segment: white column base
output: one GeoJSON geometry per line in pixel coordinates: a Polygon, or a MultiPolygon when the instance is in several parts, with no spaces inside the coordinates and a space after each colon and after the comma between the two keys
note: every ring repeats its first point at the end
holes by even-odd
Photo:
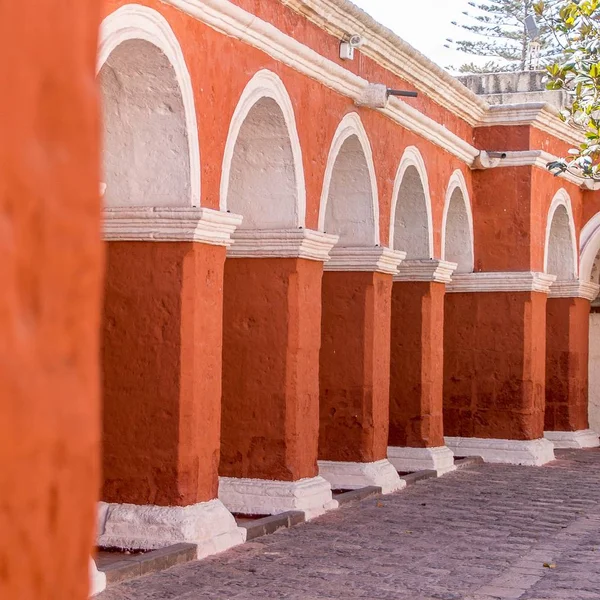
{"type": "Polygon", "coordinates": [[[98,570],[94,560],[90,558],[89,568],[90,584],[90,597],[100,593],[106,589],[106,574],[98,570]]]}
{"type": "Polygon", "coordinates": [[[368,463],[361,463],[334,461],[318,461],[320,475],[331,483],[332,489],[339,489],[352,490],[370,486],[382,487],[382,494],[388,494],[397,491],[406,487],[406,482],[400,478],[395,467],[385,458],[384,460],[368,463]]]}
{"type": "Polygon", "coordinates": [[[395,447],[388,447],[388,458],[397,471],[404,472],[413,472],[427,470],[434,470],[440,476],[457,469],[454,464],[454,453],[446,446],[429,448],[395,447]]]}
{"type": "Polygon", "coordinates": [[[338,502],[333,500],[331,487],[330,483],[321,477],[308,478],[293,482],[243,478],[219,477],[219,498],[232,513],[254,515],[272,515],[292,511],[304,511],[307,520],[314,518],[323,514],[327,511],[338,507],[338,502]]]}
{"type": "Polygon", "coordinates": [[[576,449],[589,448],[595,448],[600,446],[600,439],[599,434],[590,429],[572,432],[550,431],[545,432],[544,435],[546,439],[553,443],[555,449],[567,449],[572,448],[576,449]]]}
{"type": "Polygon", "coordinates": [[[540,466],[555,460],[553,444],[544,438],[524,441],[518,440],[486,439],[461,437],[446,437],[445,440],[448,447],[458,456],[481,456],[485,462],[530,466],[540,466]]]}
{"type": "Polygon", "coordinates": [[[99,503],[100,520],[98,546],[105,547],[152,550],[179,543],[192,543],[198,546],[197,559],[222,552],[245,541],[246,530],[238,527],[234,518],[219,499],[186,507],[141,506],[129,504],[113,504],[99,503]]]}

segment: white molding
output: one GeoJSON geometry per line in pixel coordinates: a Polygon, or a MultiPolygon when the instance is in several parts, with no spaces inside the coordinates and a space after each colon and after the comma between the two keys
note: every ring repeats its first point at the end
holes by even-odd
{"type": "Polygon", "coordinates": [[[101,25],[96,70],[98,74],[112,52],[121,44],[126,41],[138,39],[151,43],[163,52],[173,67],[182,96],[184,108],[189,149],[190,167],[191,207],[201,206],[201,162],[197,119],[193,86],[191,78],[182,49],[176,36],[167,20],[157,10],[138,4],[126,4],[116,10],[105,18],[101,25]]]}
{"type": "Polygon", "coordinates": [[[405,260],[399,265],[398,274],[394,276],[394,282],[432,282],[448,284],[452,282],[452,275],[457,268],[457,264],[441,260],[433,259],[414,259],[410,260],[405,260]]]}
{"type": "Polygon", "coordinates": [[[227,258],[299,258],[324,262],[329,260],[330,252],[338,240],[338,236],[327,234],[317,231],[306,229],[254,230],[238,229],[233,236],[234,245],[228,249],[227,258]]]}
{"type": "MultiPolygon", "coordinates": [[[[432,206],[428,175],[425,163],[421,153],[414,145],[406,148],[399,165],[394,184],[391,208],[389,239],[390,246],[393,248],[395,244],[395,229],[396,215],[398,208],[398,202],[401,188],[406,170],[411,166],[415,168],[419,174],[425,198],[427,218],[428,258],[434,257],[434,240],[433,229],[432,206]]],[[[403,250],[401,247],[397,250],[403,250]]]]}
{"type": "Polygon", "coordinates": [[[548,431],[544,432],[544,437],[553,444],[555,449],[568,449],[573,448],[577,449],[590,448],[596,448],[600,446],[600,439],[599,434],[590,429],[571,432],[555,431],[548,431]]]}
{"type": "Polygon", "coordinates": [[[213,245],[228,246],[232,244],[232,235],[242,221],[241,216],[205,208],[189,208],[118,207],[104,209],[104,241],[140,241],[163,242],[199,242],[213,245]]]}
{"type": "Polygon", "coordinates": [[[376,272],[394,275],[398,274],[398,267],[405,258],[406,253],[397,251],[384,247],[375,247],[371,248],[363,247],[334,247],[330,254],[331,258],[324,266],[324,271],[333,272],[376,272]]]}
{"type": "Polygon", "coordinates": [[[430,448],[394,447],[388,447],[387,451],[389,460],[397,471],[402,472],[414,472],[426,470],[433,470],[437,472],[438,476],[454,471],[456,467],[454,463],[454,453],[446,446],[430,448]]]}
{"type": "Polygon", "coordinates": [[[557,278],[553,275],[549,275],[545,273],[523,271],[525,272],[485,272],[453,275],[452,282],[446,287],[447,293],[513,292],[534,292],[549,293],[552,284],[557,278]]]}
{"type": "Polygon", "coordinates": [[[593,268],[597,256],[600,251],[600,212],[598,212],[587,222],[581,231],[580,240],[580,279],[584,281],[591,281],[593,268]]]}
{"type": "Polygon", "coordinates": [[[210,555],[222,552],[245,541],[246,530],[238,527],[236,521],[220,500],[211,501],[184,507],[142,506],[127,504],[112,504],[100,503],[99,509],[100,521],[98,543],[99,547],[112,547],[126,549],[140,549],[149,550],[161,548],[178,543],[188,543],[197,544],[197,558],[200,559],[210,555]]]}
{"type": "Polygon", "coordinates": [[[339,461],[318,461],[320,475],[331,483],[332,488],[338,490],[353,490],[371,486],[376,486],[382,488],[382,494],[389,494],[405,488],[407,483],[400,478],[396,469],[386,458],[375,462],[365,463],[359,463],[339,461]]]}
{"type": "Polygon", "coordinates": [[[350,137],[355,135],[360,142],[369,173],[371,189],[372,203],[371,209],[372,213],[373,241],[374,245],[380,245],[379,204],[379,195],[372,149],[368,135],[358,114],[354,112],[346,115],[340,123],[334,135],[328,156],[321,197],[318,225],[321,231],[327,230],[325,221],[331,182],[336,161],[345,142],[350,137]]]}
{"type": "Polygon", "coordinates": [[[89,595],[94,596],[100,593],[106,589],[107,582],[105,572],[99,571],[94,560],[90,557],[89,566],[89,574],[90,582],[89,595]]]}
{"type": "Polygon", "coordinates": [[[564,188],[561,188],[555,195],[552,201],[548,212],[545,237],[544,258],[544,271],[548,272],[548,264],[550,244],[550,237],[553,220],[555,213],[559,206],[563,206],[567,213],[569,221],[569,228],[571,241],[572,255],[572,263],[573,275],[576,279],[578,275],[578,267],[579,255],[577,247],[577,237],[572,205],[570,196],[564,188]]]}
{"type": "Polygon", "coordinates": [[[289,136],[293,157],[296,187],[296,226],[305,227],[306,209],[306,192],[302,149],[298,133],[296,119],[292,102],[285,86],[278,75],[266,69],[262,69],[253,76],[246,86],[239,100],[230,123],[222,166],[220,189],[220,207],[222,211],[226,211],[230,180],[231,166],[240,131],[251,109],[263,98],[269,98],[276,102],[282,112],[289,136]]]}
{"type": "Polygon", "coordinates": [[[596,299],[600,290],[600,286],[594,283],[575,280],[557,280],[551,286],[549,294],[549,298],[582,298],[590,301],[591,302],[596,299]]]}
{"type": "Polygon", "coordinates": [[[338,502],[333,500],[331,486],[324,478],[318,476],[313,478],[308,478],[293,482],[242,478],[219,477],[219,497],[234,514],[260,515],[268,515],[279,514],[289,511],[304,511],[307,521],[338,507],[338,502]]]}
{"type": "Polygon", "coordinates": [[[446,445],[459,457],[472,456],[481,456],[485,462],[530,466],[541,466],[555,460],[553,444],[544,438],[523,441],[519,440],[490,439],[459,437],[445,437],[446,445]]]}

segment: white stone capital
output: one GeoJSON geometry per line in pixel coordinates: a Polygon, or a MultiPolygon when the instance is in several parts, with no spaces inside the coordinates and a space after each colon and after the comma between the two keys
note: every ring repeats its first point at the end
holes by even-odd
{"type": "Polygon", "coordinates": [[[550,286],[549,298],[582,298],[591,301],[595,300],[600,290],[600,286],[592,282],[587,282],[576,280],[557,280],[550,286]]]}
{"type": "Polygon", "coordinates": [[[457,274],[452,277],[452,282],[447,285],[447,293],[494,292],[533,292],[548,293],[552,284],[555,280],[556,276],[538,272],[525,272],[487,272],[463,274],[457,274]]]}
{"type": "Polygon", "coordinates": [[[331,258],[324,267],[324,271],[341,272],[376,272],[394,275],[398,272],[398,267],[407,254],[384,247],[334,247],[330,254],[331,258]]]}
{"type": "Polygon", "coordinates": [[[426,470],[434,470],[440,476],[456,469],[454,462],[454,454],[447,446],[427,448],[397,447],[388,447],[388,458],[397,471],[402,472],[414,472],[426,470]]]}
{"type": "Polygon", "coordinates": [[[598,433],[590,429],[571,432],[563,431],[546,431],[543,436],[552,443],[556,449],[583,448],[595,448],[600,446],[600,438],[598,433]]]}
{"type": "Polygon", "coordinates": [[[514,440],[459,437],[446,437],[445,440],[447,445],[457,457],[479,456],[486,462],[530,466],[541,466],[555,460],[553,443],[543,438],[532,440],[514,440]]]}
{"type": "Polygon", "coordinates": [[[396,469],[386,458],[385,459],[368,463],[360,463],[340,461],[318,461],[320,475],[329,481],[333,489],[353,490],[371,486],[376,486],[382,488],[382,494],[389,494],[406,487],[406,482],[400,478],[396,469]]]}
{"type": "Polygon", "coordinates": [[[400,265],[398,269],[398,274],[394,276],[394,282],[433,282],[449,284],[452,280],[452,273],[457,269],[457,264],[441,260],[431,259],[411,259],[409,260],[404,260],[400,265]]]}
{"type": "Polygon", "coordinates": [[[232,513],[251,515],[270,515],[279,514],[290,511],[303,511],[307,521],[323,514],[327,511],[338,507],[338,502],[333,500],[331,484],[322,477],[318,477],[302,479],[294,482],[257,479],[224,477],[219,477],[219,498],[232,513]]]}
{"type": "Polygon", "coordinates": [[[114,207],[104,209],[104,240],[109,241],[189,242],[197,242],[228,247],[232,242],[232,234],[242,222],[242,216],[205,208],[165,207],[114,207]]]}
{"type": "Polygon", "coordinates": [[[228,250],[227,258],[299,258],[323,262],[329,260],[330,251],[338,241],[338,236],[323,233],[318,231],[302,228],[293,229],[255,230],[238,229],[233,237],[234,243],[228,250]]]}

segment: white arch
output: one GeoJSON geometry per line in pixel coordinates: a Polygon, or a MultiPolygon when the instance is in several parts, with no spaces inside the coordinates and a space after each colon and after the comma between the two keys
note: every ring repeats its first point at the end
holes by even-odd
{"type": "Polygon", "coordinates": [[[292,151],[295,175],[296,189],[296,198],[297,226],[304,227],[306,218],[306,193],[302,153],[293,106],[289,95],[281,79],[274,73],[265,69],[256,73],[247,85],[242,94],[230,123],[223,161],[220,191],[220,206],[222,211],[227,211],[227,201],[229,190],[231,170],[236,144],[241,129],[251,109],[263,98],[273,99],[281,110],[288,132],[292,151]]]}
{"type": "Polygon", "coordinates": [[[592,274],[595,261],[597,256],[600,252],[600,212],[597,212],[586,224],[581,232],[580,245],[581,256],[580,261],[580,279],[586,282],[592,280],[592,274]]]}
{"type": "Polygon", "coordinates": [[[548,213],[545,238],[544,257],[544,272],[548,273],[548,266],[551,248],[550,249],[552,227],[556,211],[560,206],[564,207],[568,216],[568,222],[571,252],[571,257],[566,257],[565,269],[568,269],[570,278],[577,279],[578,273],[578,255],[576,239],[576,231],[572,208],[571,200],[569,195],[563,187],[555,195],[550,206],[548,213]]]}
{"type": "Polygon", "coordinates": [[[450,179],[446,194],[442,225],[442,259],[447,260],[446,250],[447,238],[448,215],[453,196],[457,190],[460,190],[463,201],[467,219],[468,231],[468,240],[464,240],[469,244],[470,257],[469,255],[469,264],[465,265],[459,265],[458,272],[473,272],[474,268],[474,239],[473,218],[471,204],[465,179],[463,173],[458,169],[455,170],[450,179]]]}
{"type": "Polygon", "coordinates": [[[362,149],[369,173],[371,187],[374,236],[373,245],[380,245],[379,206],[379,200],[377,183],[372,150],[368,136],[359,115],[354,112],[346,115],[340,123],[334,135],[328,156],[321,198],[318,224],[319,230],[324,231],[327,211],[327,206],[334,169],[338,156],[345,142],[352,136],[357,136],[362,149]]]}
{"type": "Polygon", "coordinates": [[[419,175],[425,198],[427,218],[428,238],[428,256],[422,258],[433,258],[434,252],[433,222],[431,200],[428,176],[424,160],[419,150],[414,145],[406,148],[399,165],[394,185],[391,207],[390,230],[389,238],[390,242],[390,248],[398,250],[406,250],[402,248],[395,248],[395,227],[399,196],[406,171],[410,167],[414,167],[417,171],[419,175]]]}
{"type": "Polygon", "coordinates": [[[129,40],[145,40],[160,49],[165,55],[173,67],[181,93],[184,107],[190,162],[191,205],[199,208],[201,200],[201,169],[199,139],[193,87],[191,79],[180,44],[168,21],[156,10],[137,4],[128,4],[119,8],[104,19],[100,29],[100,40],[96,70],[98,74],[113,51],[122,43],[129,40]]]}

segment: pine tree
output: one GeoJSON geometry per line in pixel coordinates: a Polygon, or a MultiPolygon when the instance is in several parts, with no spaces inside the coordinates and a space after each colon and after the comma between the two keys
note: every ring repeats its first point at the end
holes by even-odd
{"type": "MultiPolygon", "coordinates": [[[[453,47],[458,51],[491,59],[484,67],[487,72],[511,71],[526,70],[533,67],[528,63],[530,38],[525,23],[527,17],[534,14],[534,6],[537,0],[482,0],[468,2],[473,10],[464,12],[466,19],[461,23],[453,22],[453,24],[475,35],[471,40],[448,40],[447,47],[453,47]]],[[[540,45],[540,68],[556,59],[560,51],[560,47],[554,37],[553,31],[544,23],[540,23],[540,33],[536,40],[540,45]]],[[[457,68],[461,72],[482,72],[482,68],[470,63],[457,68]]],[[[547,0],[546,4],[555,4],[561,0],[547,0]]]]}

